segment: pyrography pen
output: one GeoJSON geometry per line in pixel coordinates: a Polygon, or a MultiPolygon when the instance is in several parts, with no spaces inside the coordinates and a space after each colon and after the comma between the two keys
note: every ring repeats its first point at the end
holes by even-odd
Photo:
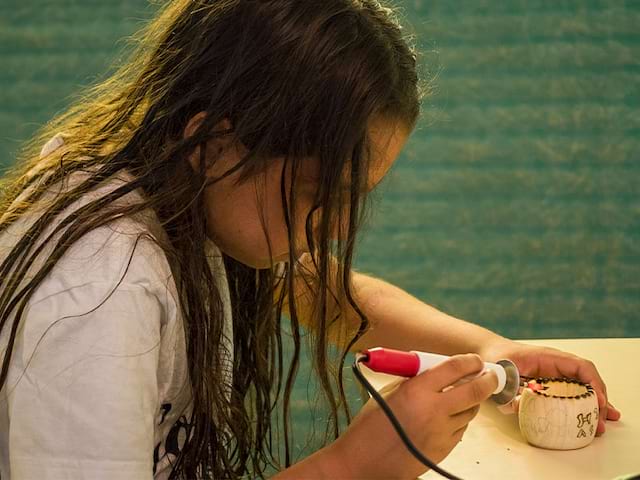
{"type": "MultiPolygon", "coordinates": [[[[411,377],[419,374],[450,358],[449,356],[417,351],[402,351],[385,348],[377,347],[368,349],[356,354],[356,361],[361,363],[376,372],[405,377],[411,377]]],[[[519,372],[515,364],[509,360],[504,359],[496,363],[484,362],[485,368],[476,374],[465,376],[452,385],[453,386],[468,382],[483,374],[485,370],[491,370],[496,373],[498,380],[498,385],[491,398],[496,403],[502,405],[511,402],[518,393],[520,382],[519,372]]]]}
{"type": "MultiPolygon", "coordinates": [[[[426,466],[447,478],[454,480],[462,480],[459,478],[439,467],[420,452],[407,436],[399,422],[383,398],[367,380],[358,367],[361,363],[376,372],[389,374],[404,377],[411,377],[419,374],[450,358],[449,356],[417,351],[402,351],[379,347],[364,350],[356,354],[352,367],[354,374],[380,406],[389,419],[402,441],[413,456],[426,466]]],[[[498,385],[490,398],[499,405],[504,405],[510,402],[517,396],[521,384],[519,372],[515,364],[509,360],[504,359],[494,363],[484,362],[484,367],[480,372],[463,377],[448,388],[468,382],[481,375],[487,370],[492,370],[496,373],[498,380],[498,385]]]]}

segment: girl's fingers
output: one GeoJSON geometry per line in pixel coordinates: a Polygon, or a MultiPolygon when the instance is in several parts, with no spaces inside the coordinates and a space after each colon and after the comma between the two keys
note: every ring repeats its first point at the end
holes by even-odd
{"type": "Polygon", "coordinates": [[[452,437],[457,441],[461,441],[464,434],[468,426],[468,424],[467,424],[453,432],[452,437]]]}
{"type": "Polygon", "coordinates": [[[607,414],[607,420],[611,420],[616,421],[621,417],[621,412],[614,407],[611,403],[608,403],[607,414]]]}
{"type": "Polygon", "coordinates": [[[595,366],[593,362],[579,357],[573,357],[556,364],[559,371],[562,375],[572,378],[576,378],[583,382],[591,384],[596,394],[598,402],[599,410],[598,425],[596,431],[596,436],[602,435],[605,431],[605,421],[608,417],[608,402],[606,386],[595,366]]]}
{"type": "Polygon", "coordinates": [[[611,403],[607,401],[605,409],[600,408],[600,414],[598,422],[598,426],[596,432],[597,436],[601,435],[606,431],[605,422],[607,420],[611,420],[615,421],[619,420],[621,416],[621,412],[614,407],[611,403]]]}
{"type": "Polygon", "coordinates": [[[604,401],[605,402],[604,406],[600,406],[601,400],[599,396],[598,400],[599,406],[599,410],[598,425],[596,431],[596,436],[602,435],[606,431],[605,423],[605,419],[607,416],[607,408],[606,397],[604,401]]]}
{"type": "Polygon", "coordinates": [[[452,424],[454,430],[458,430],[468,424],[478,413],[480,409],[480,405],[477,405],[469,409],[450,416],[450,420],[452,424]]]}
{"type": "Polygon", "coordinates": [[[413,378],[417,379],[421,377],[424,379],[417,382],[423,387],[431,389],[432,391],[439,392],[466,376],[479,373],[484,367],[484,363],[478,354],[460,354],[455,355],[444,361],[430,368],[426,371],[413,378]]]}
{"type": "Polygon", "coordinates": [[[469,409],[477,405],[488,398],[489,398],[498,385],[498,379],[496,373],[492,370],[487,370],[480,376],[466,383],[457,386],[443,393],[448,397],[447,402],[450,414],[455,414],[469,409]]]}
{"type": "MultiPolygon", "coordinates": [[[[605,421],[608,416],[608,402],[607,398],[606,387],[603,381],[593,366],[593,369],[595,375],[591,374],[591,380],[582,379],[589,383],[593,386],[597,396],[599,411],[598,423],[596,431],[596,437],[601,435],[606,431],[605,421]]],[[[587,366],[587,371],[591,370],[587,366]]]]}

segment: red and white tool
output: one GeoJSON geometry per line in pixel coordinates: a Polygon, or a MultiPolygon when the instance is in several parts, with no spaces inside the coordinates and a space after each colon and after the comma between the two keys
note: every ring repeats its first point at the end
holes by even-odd
{"type": "MultiPolygon", "coordinates": [[[[450,358],[445,355],[416,351],[402,351],[379,347],[367,349],[355,355],[359,362],[376,372],[405,377],[411,377],[417,375],[450,358]]],[[[504,405],[512,401],[518,394],[520,383],[520,378],[518,370],[515,364],[509,360],[503,359],[496,363],[484,362],[485,368],[477,374],[469,375],[456,382],[453,386],[468,382],[481,375],[488,370],[493,370],[498,378],[498,386],[490,398],[499,405],[504,405]]]]}

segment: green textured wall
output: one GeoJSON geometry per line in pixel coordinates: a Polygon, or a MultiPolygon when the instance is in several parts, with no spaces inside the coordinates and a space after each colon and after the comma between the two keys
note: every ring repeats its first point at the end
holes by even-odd
{"type": "Polygon", "coordinates": [[[416,1],[403,3],[428,69],[436,73],[436,93],[425,106],[425,116],[380,195],[381,211],[363,244],[360,259],[361,268],[399,285],[442,310],[517,338],[640,336],[640,266],[640,2],[604,1],[416,1]]]}
{"type": "MultiPolygon", "coordinates": [[[[389,175],[376,192],[377,211],[362,243],[356,267],[400,286],[438,308],[516,338],[640,336],[640,137],[640,1],[514,0],[507,2],[480,0],[412,1],[400,2],[408,29],[416,35],[424,69],[436,74],[437,93],[424,103],[424,118],[389,175]]],[[[123,44],[115,42],[132,31],[155,10],[144,1],[34,0],[0,0],[0,163],[10,164],[19,142],[66,105],[68,94],[102,74],[123,44]]],[[[312,424],[308,399],[317,397],[315,386],[306,384],[307,368],[303,368],[292,403],[295,432],[304,436],[312,424]]]]}

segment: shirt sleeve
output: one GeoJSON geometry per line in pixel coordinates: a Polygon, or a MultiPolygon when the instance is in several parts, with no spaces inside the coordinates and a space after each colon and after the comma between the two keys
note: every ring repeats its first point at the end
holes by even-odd
{"type": "Polygon", "coordinates": [[[114,290],[114,284],[92,282],[43,298],[25,310],[13,355],[24,370],[7,392],[9,419],[8,444],[11,480],[36,479],[152,479],[155,411],[159,408],[157,373],[163,305],[154,293],[137,284],[121,284],[114,290]]]}

